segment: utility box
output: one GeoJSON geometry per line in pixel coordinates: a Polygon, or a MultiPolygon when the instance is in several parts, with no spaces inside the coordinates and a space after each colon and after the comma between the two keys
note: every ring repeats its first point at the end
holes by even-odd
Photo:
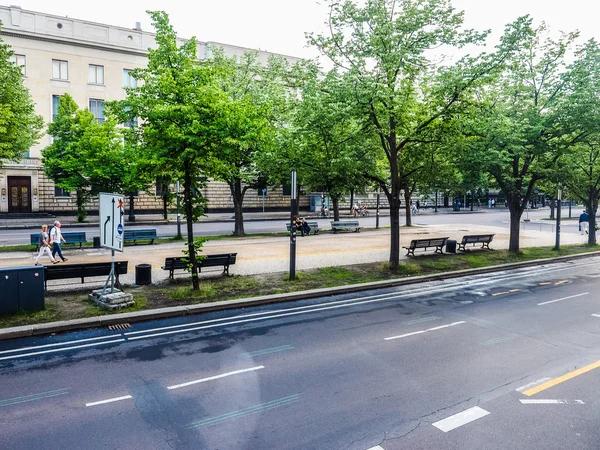
{"type": "Polygon", "coordinates": [[[13,313],[19,310],[25,310],[36,311],[43,310],[45,305],[44,278],[44,266],[35,266],[31,267],[24,267],[0,269],[0,313],[13,313]]]}

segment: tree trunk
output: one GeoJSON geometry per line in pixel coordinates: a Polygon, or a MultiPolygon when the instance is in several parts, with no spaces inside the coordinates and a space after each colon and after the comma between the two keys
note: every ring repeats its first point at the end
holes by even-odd
{"type": "Polygon", "coordinates": [[[389,262],[391,270],[397,270],[399,265],[400,241],[400,224],[399,220],[400,208],[400,189],[392,187],[390,195],[389,194],[388,199],[390,210],[390,231],[391,235],[390,246],[390,253],[389,262]]]}
{"type": "Polygon", "coordinates": [[[350,194],[350,210],[351,212],[354,205],[354,189],[351,189],[350,194]]]}
{"type": "MultiPolygon", "coordinates": [[[[165,193],[163,193],[163,216],[164,220],[167,220],[168,218],[168,195],[165,193]]],[[[164,185],[163,188],[164,190],[164,185]]]]}
{"type": "Polygon", "coordinates": [[[339,221],[340,219],[339,200],[338,198],[334,198],[333,201],[333,205],[334,221],[339,221]]]}
{"type": "Polygon", "coordinates": [[[233,235],[236,236],[240,236],[240,237],[245,235],[244,227],[243,214],[243,202],[244,192],[241,179],[236,179],[234,183],[230,184],[230,187],[233,199],[234,207],[234,218],[235,222],[233,235]]]}
{"type": "Polygon", "coordinates": [[[550,202],[550,219],[555,219],[555,202],[556,201],[552,200],[550,202]]]}
{"type": "Polygon", "coordinates": [[[405,207],[406,226],[411,228],[412,224],[412,214],[410,202],[411,196],[411,192],[410,192],[406,189],[404,189],[405,207]]]}
{"type": "Polygon", "coordinates": [[[186,160],[184,167],[184,206],[186,218],[187,232],[187,240],[189,255],[189,259],[191,267],[193,290],[199,290],[198,270],[194,245],[193,220],[193,210],[192,187],[191,163],[186,160]]]}
{"type": "Polygon", "coordinates": [[[509,247],[509,251],[517,253],[520,249],[520,221],[523,211],[521,204],[520,197],[517,195],[507,196],[507,197],[510,214],[510,230],[509,247]]]}
{"type": "Polygon", "coordinates": [[[589,220],[588,225],[588,244],[592,245],[596,244],[596,215],[598,206],[598,202],[597,197],[598,193],[594,190],[590,191],[592,192],[588,192],[588,197],[585,206],[588,213],[589,220]]]}
{"type": "Polygon", "coordinates": [[[78,189],[76,194],[77,216],[77,223],[83,223],[87,215],[87,212],[85,208],[86,198],[87,200],[85,193],[83,189],[78,189]]]}

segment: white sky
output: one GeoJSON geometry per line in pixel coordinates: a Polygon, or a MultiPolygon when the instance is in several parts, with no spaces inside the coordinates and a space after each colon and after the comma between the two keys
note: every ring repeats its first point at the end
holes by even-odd
{"type": "MultiPolygon", "coordinates": [[[[15,4],[25,9],[131,28],[139,21],[144,30],[151,30],[150,21],[145,11],[155,9],[166,10],[179,36],[186,38],[193,36],[202,41],[213,41],[307,58],[318,56],[316,51],[306,47],[304,32],[323,30],[327,10],[315,0],[109,0],[94,2],[83,0],[12,0],[5,5],[15,4]]],[[[466,12],[466,26],[480,30],[492,29],[496,36],[502,33],[505,24],[524,14],[531,14],[536,21],[546,21],[553,30],[570,31],[577,29],[581,31],[582,39],[595,37],[600,41],[600,28],[597,24],[600,7],[596,0],[454,0],[455,7],[466,12]]]]}

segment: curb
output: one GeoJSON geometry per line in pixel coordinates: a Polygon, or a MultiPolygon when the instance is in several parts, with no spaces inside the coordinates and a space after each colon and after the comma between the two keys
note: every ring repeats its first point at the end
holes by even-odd
{"type": "Polygon", "coordinates": [[[420,276],[403,278],[326,288],[315,289],[282,294],[278,294],[186,306],[179,306],[79,319],[15,327],[0,330],[0,340],[4,340],[22,337],[41,336],[62,332],[104,327],[112,325],[161,319],[219,311],[288,302],[328,296],[360,292],[369,290],[395,287],[433,281],[439,281],[467,276],[498,272],[506,270],[522,268],[545,264],[552,264],[592,257],[600,256],[600,251],[513,263],[420,276]]]}

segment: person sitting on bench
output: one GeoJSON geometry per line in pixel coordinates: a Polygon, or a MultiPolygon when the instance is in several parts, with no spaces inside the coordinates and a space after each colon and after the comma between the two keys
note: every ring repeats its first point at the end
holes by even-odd
{"type": "Polygon", "coordinates": [[[302,236],[310,234],[311,228],[308,224],[305,218],[298,218],[297,222],[298,224],[298,228],[300,231],[302,236]]]}

